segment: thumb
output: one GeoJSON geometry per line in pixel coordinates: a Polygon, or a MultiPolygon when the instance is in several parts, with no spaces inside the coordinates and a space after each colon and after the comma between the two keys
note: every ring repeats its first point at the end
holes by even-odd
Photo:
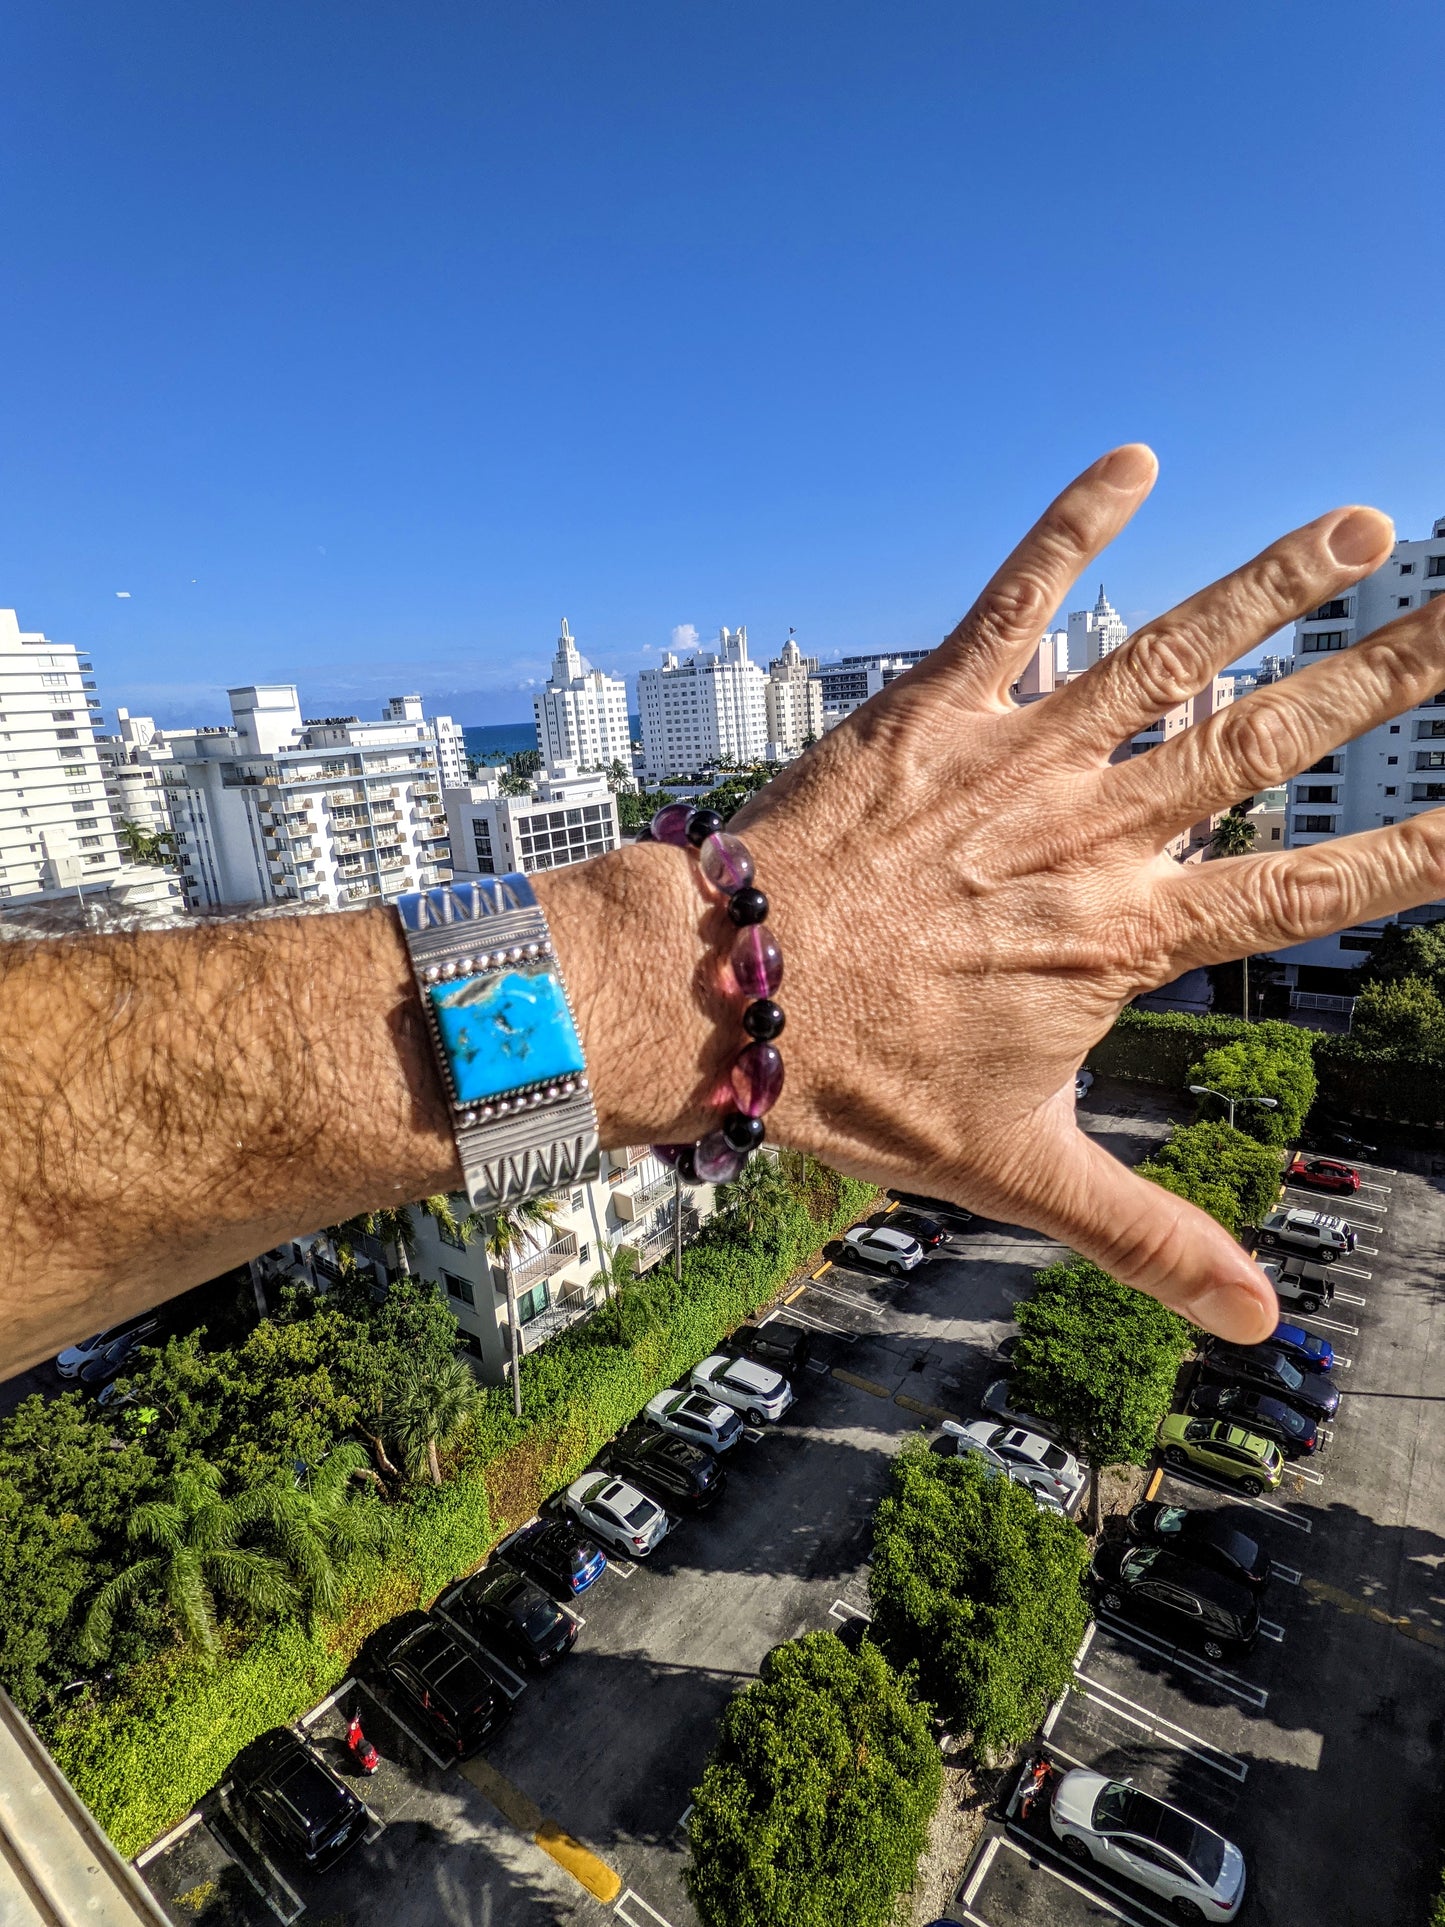
{"type": "Polygon", "coordinates": [[[1135,1173],[1073,1124],[1051,1141],[1047,1196],[1040,1195],[1028,1213],[1031,1221],[1100,1265],[1116,1278],[1158,1299],[1190,1321],[1233,1343],[1257,1343],[1270,1335],[1279,1319],[1278,1301],[1263,1271],[1223,1227],[1199,1207],[1135,1173]]]}

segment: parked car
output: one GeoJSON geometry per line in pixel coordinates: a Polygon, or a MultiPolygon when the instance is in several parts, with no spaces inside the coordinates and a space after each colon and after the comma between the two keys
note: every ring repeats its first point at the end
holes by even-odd
{"type": "Polygon", "coordinates": [[[476,1752],[486,1738],[510,1716],[510,1703],[482,1664],[443,1624],[420,1611],[405,1614],[374,1636],[369,1655],[385,1688],[403,1704],[408,1715],[444,1753],[462,1759],[476,1752]]]}
{"type": "Polygon", "coordinates": [[[651,1428],[624,1433],[606,1452],[606,1468],[631,1481],[670,1508],[693,1512],[704,1512],[721,1497],[727,1485],[727,1472],[707,1447],[651,1428]]]}
{"type": "Polygon", "coordinates": [[[1184,1812],[1125,1782],[1113,1781],[1090,1769],[1077,1768],[1065,1773],[1055,1786],[1049,1812],[1051,1830],[1065,1853],[1082,1864],[1093,1863],[1165,1899],[1180,1919],[1230,1921],[1237,1916],[1245,1889],[1245,1862],[1239,1848],[1184,1812]]]}
{"type": "Polygon", "coordinates": [[[718,1453],[732,1449],[742,1435],[743,1422],[738,1413],[709,1394],[688,1390],[663,1392],[651,1399],[645,1408],[645,1415],[656,1427],[718,1453]]]}
{"type": "Polygon", "coordinates": [[[941,1431],[953,1441],[956,1455],[968,1458],[981,1465],[989,1476],[1006,1478],[1024,1488],[1040,1510],[1050,1511],[1061,1517],[1068,1517],[1063,1501],[1043,1484],[1029,1480],[1022,1467],[1017,1466],[972,1435],[975,1428],[990,1432],[995,1429],[986,1421],[976,1422],[974,1428],[952,1420],[943,1420],[941,1431]]]}
{"type": "Polygon", "coordinates": [[[1014,1332],[1000,1341],[994,1352],[994,1359],[1000,1365],[1008,1366],[1013,1359],[1022,1340],[1022,1333],[1014,1332]]]}
{"type": "Polygon", "coordinates": [[[1195,1564],[1210,1567],[1258,1592],[1268,1583],[1272,1567],[1257,1541],[1231,1524],[1226,1512],[1187,1508],[1155,1500],[1136,1504],[1129,1516],[1129,1528],[1137,1542],[1172,1548],[1195,1564]]]}
{"type": "Polygon", "coordinates": [[[1269,1278],[1281,1303],[1295,1304],[1308,1316],[1333,1301],[1336,1288],[1327,1266],[1294,1257],[1262,1261],[1261,1268],[1269,1278]]]}
{"type": "Polygon", "coordinates": [[[691,1382],[695,1388],[744,1413],[748,1422],[755,1426],[779,1420],[795,1401],[795,1395],[788,1381],[778,1373],[750,1359],[740,1359],[724,1354],[714,1354],[692,1369],[691,1382]]]}
{"type": "Polygon", "coordinates": [[[943,1222],[953,1231],[975,1229],[979,1222],[975,1214],[963,1207],[948,1201],[898,1190],[889,1190],[887,1195],[901,1205],[943,1222]]]}
{"type": "Polygon", "coordinates": [[[798,1377],[806,1367],[812,1352],[811,1334],[801,1328],[778,1318],[771,1318],[761,1325],[743,1324],[726,1341],[728,1349],[738,1356],[751,1358],[791,1379],[798,1377]]]}
{"type": "Polygon", "coordinates": [[[888,1229],[914,1239],[926,1254],[944,1247],[952,1242],[953,1235],[941,1221],[920,1212],[901,1208],[876,1212],[865,1223],[873,1229],[888,1229]]]}
{"type": "Polygon", "coordinates": [[[607,1567],[605,1554],[570,1517],[548,1520],[535,1520],[500,1543],[494,1555],[537,1581],[545,1590],[564,1599],[574,1598],[588,1589],[607,1567]]]}
{"type": "Polygon", "coordinates": [[[1278,1444],[1287,1460],[1312,1454],[1318,1449],[1319,1440],[1316,1422],[1283,1401],[1255,1388],[1235,1383],[1199,1383],[1192,1388],[1185,1407],[1189,1413],[1205,1418],[1224,1419],[1278,1444]]]}
{"type": "Polygon", "coordinates": [[[1284,1458],[1276,1445],[1240,1427],[1172,1412],[1162,1422],[1158,1436],[1165,1460],[1176,1466],[1190,1466],[1238,1486],[1240,1491],[1253,1496],[1278,1487],[1283,1476],[1284,1458]]]}
{"type": "Polygon", "coordinates": [[[1203,1368],[1210,1376],[1262,1389],[1316,1419],[1333,1419],[1340,1403],[1340,1392],[1325,1371],[1304,1367],[1271,1345],[1237,1346],[1215,1341],[1203,1358],[1203,1368]]]}
{"type": "Polygon", "coordinates": [[[91,1355],[79,1369],[79,1381],[82,1386],[93,1391],[108,1385],[135,1362],[137,1353],[145,1341],[135,1334],[126,1334],[102,1350],[91,1355]]]}
{"type": "Polygon", "coordinates": [[[1211,1661],[1246,1654],[1258,1640],[1259,1611],[1254,1589],[1164,1547],[1109,1540],[1097,1548],[1090,1569],[1103,1610],[1160,1627],[1170,1638],[1197,1646],[1211,1661]]]}
{"type": "Polygon", "coordinates": [[[986,1411],[1005,1423],[1019,1426],[1047,1437],[1055,1437],[1055,1428],[1043,1420],[1014,1404],[1015,1395],[1011,1378],[1004,1376],[990,1382],[981,1397],[981,1403],[986,1411]]]}
{"type": "Polygon", "coordinates": [[[263,1734],[246,1746],[231,1765],[231,1782],[237,1800],[274,1845],[309,1868],[320,1870],[332,1865],[364,1836],[370,1819],[365,1805],[290,1728],[276,1727],[263,1734]]]}
{"type": "Polygon", "coordinates": [[[1095,1080],[1094,1073],[1086,1069],[1080,1069],[1076,1074],[1074,1082],[1074,1090],[1076,1102],[1080,1101],[1087,1095],[1095,1080]]]}
{"type": "Polygon", "coordinates": [[[884,1270],[899,1279],[922,1263],[925,1251],[918,1240],[903,1232],[866,1224],[853,1227],[845,1233],[843,1241],[846,1255],[870,1266],[884,1270]]]}
{"type": "Polygon", "coordinates": [[[1326,1265],[1356,1249],[1355,1232],[1339,1218],[1328,1214],[1289,1207],[1279,1207],[1265,1216],[1258,1230],[1257,1243],[1261,1248],[1291,1252],[1326,1265]]]}
{"type": "Polygon", "coordinates": [[[579,1623],[534,1582],[505,1564],[492,1564],[453,1587],[440,1602],[447,1614],[470,1630],[480,1640],[531,1671],[543,1671],[565,1657],[576,1643],[579,1623]]]}
{"type": "Polygon", "coordinates": [[[1052,1496],[1066,1511],[1071,1510],[1086,1486],[1087,1475],[1076,1457],[1052,1439],[1018,1426],[980,1420],[961,1426],[952,1421],[944,1421],[943,1429],[956,1439],[959,1453],[976,1449],[982,1456],[999,1459],[1017,1481],[1052,1496]]]}
{"type": "MultiPolygon", "coordinates": [[[[1301,1368],[1326,1372],[1331,1371],[1335,1361],[1331,1342],[1301,1327],[1281,1322],[1263,1343],[1266,1348],[1282,1352],[1301,1368]]],[[[1216,1341],[1206,1338],[1202,1348],[1206,1354],[1212,1350],[1216,1341]]]]}
{"type": "Polygon", "coordinates": [[[64,1380],[77,1378],[85,1365],[122,1341],[129,1340],[135,1344],[149,1342],[159,1329],[162,1320],[157,1312],[147,1312],[89,1337],[59,1354],[55,1361],[56,1371],[64,1380]]]}
{"type": "Polygon", "coordinates": [[[1286,1182],[1311,1189],[1340,1194],[1356,1194],[1360,1187],[1359,1173],[1355,1168],[1340,1160],[1301,1152],[1296,1154],[1286,1172],[1286,1182]]]}
{"type": "Polygon", "coordinates": [[[590,1534],[630,1559],[646,1557],[656,1548],[670,1528],[666,1510],[633,1486],[608,1474],[594,1471],[583,1475],[569,1487],[565,1496],[565,1505],[590,1534]]]}
{"type": "Polygon", "coordinates": [[[1301,1133],[1301,1142],[1306,1148],[1367,1160],[1377,1155],[1378,1147],[1358,1136],[1354,1121],[1313,1108],[1301,1133]]]}

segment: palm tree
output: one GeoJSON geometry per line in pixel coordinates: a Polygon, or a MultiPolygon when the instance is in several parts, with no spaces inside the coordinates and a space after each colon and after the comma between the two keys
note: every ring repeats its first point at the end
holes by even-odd
{"type": "Polygon", "coordinates": [[[522,1200],[504,1207],[487,1220],[485,1247],[489,1260],[502,1268],[509,1315],[509,1342],[514,1415],[520,1419],[522,1409],[519,1324],[512,1259],[519,1251],[543,1249],[549,1243],[554,1222],[560,1208],[559,1202],[555,1197],[544,1196],[522,1200]]]}
{"type": "Polygon", "coordinates": [[[724,1217],[743,1228],[749,1236],[754,1235],[760,1223],[777,1213],[789,1195],[788,1185],[777,1160],[764,1154],[750,1158],[734,1180],[717,1188],[718,1209],[724,1217]]]}
{"type": "Polygon", "coordinates": [[[1219,819],[1213,831],[1210,841],[1211,854],[1216,857],[1234,857],[1249,853],[1253,848],[1256,836],[1256,827],[1248,818],[1248,803],[1242,803],[1234,806],[1219,819]]]}
{"type": "Polygon", "coordinates": [[[161,864],[169,860],[172,854],[170,833],[161,831],[148,830],[144,825],[132,819],[122,817],[117,828],[118,837],[129,860],[138,864],[161,864]]]}
{"type": "Polygon", "coordinates": [[[132,1546],[150,1545],[154,1550],[107,1581],[92,1603],[78,1643],[86,1658],[99,1659],[107,1649],[116,1612],[139,1595],[158,1593],[174,1615],[184,1639],[209,1657],[218,1650],[217,1599],[226,1598],[255,1612],[276,1614],[294,1603],[295,1594],[280,1561],[270,1555],[236,1543],[262,1511],[251,1494],[237,1501],[221,1496],[221,1473],[207,1462],[198,1461],[173,1474],[166,1497],[139,1505],[130,1516],[126,1535],[132,1546]]]}
{"type": "Polygon", "coordinates": [[[636,1279],[638,1262],[635,1250],[629,1246],[619,1245],[610,1249],[589,1281],[589,1289],[593,1291],[601,1289],[604,1299],[620,1300],[636,1279]]]}
{"type": "Polygon", "coordinates": [[[391,1427],[408,1471],[415,1475],[424,1460],[434,1486],[443,1484],[438,1453],[464,1434],[474,1422],[482,1403],[481,1387],[461,1354],[455,1353],[439,1365],[431,1366],[417,1357],[407,1359],[391,1427]]]}
{"type": "Polygon", "coordinates": [[[340,1567],[355,1552],[377,1550],[390,1536],[390,1518],[371,1497],[362,1495],[356,1480],[379,1482],[365,1447],[353,1442],[336,1446],[308,1476],[304,1488],[285,1481],[261,1488],[255,1503],[278,1555],[296,1577],[297,1589],[312,1611],[334,1611],[341,1598],[340,1567]]]}
{"type": "Polygon", "coordinates": [[[465,1246],[482,1222],[481,1214],[471,1213],[458,1216],[447,1193],[438,1193],[418,1201],[414,1206],[380,1207],[347,1220],[330,1230],[328,1234],[343,1265],[354,1265],[353,1238],[367,1234],[395,1251],[398,1270],[405,1276],[412,1276],[411,1260],[416,1248],[416,1233],[410,1214],[412,1209],[421,1210],[433,1219],[445,1234],[465,1246]]]}

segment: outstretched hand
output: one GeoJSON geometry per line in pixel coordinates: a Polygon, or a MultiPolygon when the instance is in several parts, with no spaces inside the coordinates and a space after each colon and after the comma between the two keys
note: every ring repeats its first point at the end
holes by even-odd
{"type": "Polygon", "coordinates": [[[1300,529],[1142,630],[1086,674],[1026,707],[1008,694],[1075,579],[1132,517],[1156,479],[1153,453],[1133,444],[1107,454],[1058,497],[940,649],[877,696],[769,785],[731,824],[748,838],[786,957],[786,1082],[769,1134],[863,1178],[929,1192],[1053,1235],[1217,1334],[1249,1342],[1272,1330],[1278,1309],[1264,1275],[1218,1222],[1120,1164],[1076,1125],[1073,1073],[1131,998],[1192,968],[1303,940],[1445,894],[1445,811],[1305,849],[1183,867],[1163,853],[1182,829],[1285,778],[1445,685],[1445,598],[1126,762],[1109,761],[1115,749],[1284,624],[1381,566],[1393,544],[1392,523],[1372,508],[1341,508],[1300,529]]]}

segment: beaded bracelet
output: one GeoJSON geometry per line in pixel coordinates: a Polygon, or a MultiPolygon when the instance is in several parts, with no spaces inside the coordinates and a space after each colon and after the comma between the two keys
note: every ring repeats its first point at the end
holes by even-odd
{"type": "Polygon", "coordinates": [[[698,849],[701,874],[726,902],[730,919],[738,929],[729,954],[733,978],[747,1001],[741,1024],[751,1040],[735,1058],[730,1075],[737,1108],[727,1111],[719,1127],[694,1144],[654,1144],[652,1152],[687,1180],[714,1183],[730,1182],[764,1138],[763,1116],[774,1106],[783,1086],[783,1061],[773,1041],[784,1030],[784,1011],[771,999],[782,978],[783,956],[775,939],[763,926],[770,907],[766,895],[753,884],[754,861],[741,839],[725,833],[719,812],[676,802],[661,808],[651,819],[651,837],[661,843],[698,849]]]}

